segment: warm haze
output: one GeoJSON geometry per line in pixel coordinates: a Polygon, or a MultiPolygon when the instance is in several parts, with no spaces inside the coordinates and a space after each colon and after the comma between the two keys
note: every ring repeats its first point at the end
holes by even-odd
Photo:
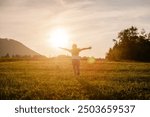
{"type": "Polygon", "coordinates": [[[49,56],[54,56],[60,54],[67,54],[67,53],[57,48],[59,46],[67,47],[71,47],[71,43],[77,43],[80,47],[93,46],[92,51],[86,51],[80,54],[82,55],[100,57],[104,57],[109,48],[113,46],[113,39],[117,37],[117,33],[123,29],[134,25],[141,29],[144,28],[148,32],[150,32],[150,1],[148,0],[102,0],[0,0],[0,37],[4,37],[11,38],[15,39],[23,43],[32,49],[42,54],[49,56]]]}

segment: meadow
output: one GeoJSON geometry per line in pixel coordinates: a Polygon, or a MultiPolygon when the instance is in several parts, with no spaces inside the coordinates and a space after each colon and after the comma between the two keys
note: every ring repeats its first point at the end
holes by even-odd
{"type": "Polygon", "coordinates": [[[34,100],[32,99],[41,100],[70,100],[74,99],[75,100],[79,99],[84,100],[110,100],[110,99],[114,100],[118,99],[122,100],[127,99],[125,100],[132,99],[130,100],[137,99],[150,99],[150,63],[132,62],[120,62],[96,61],[95,63],[91,64],[84,60],[81,61],[81,76],[74,76],[73,74],[71,60],[67,59],[63,60],[64,59],[48,59],[44,60],[39,60],[5,61],[0,61],[0,99],[19,100],[34,100]]]}

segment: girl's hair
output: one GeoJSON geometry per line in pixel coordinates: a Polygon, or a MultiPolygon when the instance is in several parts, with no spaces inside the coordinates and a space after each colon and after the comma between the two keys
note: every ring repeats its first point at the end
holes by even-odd
{"type": "Polygon", "coordinates": [[[77,44],[73,44],[72,47],[73,48],[77,48],[77,44]]]}

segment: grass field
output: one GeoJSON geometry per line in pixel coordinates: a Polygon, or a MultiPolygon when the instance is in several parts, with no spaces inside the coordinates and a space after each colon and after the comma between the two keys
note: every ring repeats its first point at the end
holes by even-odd
{"type": "Polygon", "coordinates": [[[27,99],[86,99],[90,100],[94,99],[150,99],[150,63],[126,62],[107,62],[97,61],[96,63],[92,64],[87,63],[87,61],[81,61],[81,75],[78,77],[73,75],[72,66],[70,60],[47,60],[27,61],[22,61],[0,62],[0,99],[22,99],[20,100],[27,99]]]}

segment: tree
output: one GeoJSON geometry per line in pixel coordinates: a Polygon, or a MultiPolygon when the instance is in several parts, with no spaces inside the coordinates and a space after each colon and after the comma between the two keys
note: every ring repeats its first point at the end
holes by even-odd
{"type": "Polygon", "coordinates": [[[5,58],[10,58],[10,56],[8,52],[4,57],[5,58]]]}
{"type": "Polygon", "coordinates": [[[132,26],[129,28],[125,29],[122,31],[118,33],[118,35],[117,39],[112,39],[115,40],[115,44],[114,44],[113,48],[110,48],[108,54],[107,52],[106,58],[110,60],[131,60],[146,61],[150,61],[150,32],[148,35],[143,28],[139,34],[137,27],[132,26]]]}

